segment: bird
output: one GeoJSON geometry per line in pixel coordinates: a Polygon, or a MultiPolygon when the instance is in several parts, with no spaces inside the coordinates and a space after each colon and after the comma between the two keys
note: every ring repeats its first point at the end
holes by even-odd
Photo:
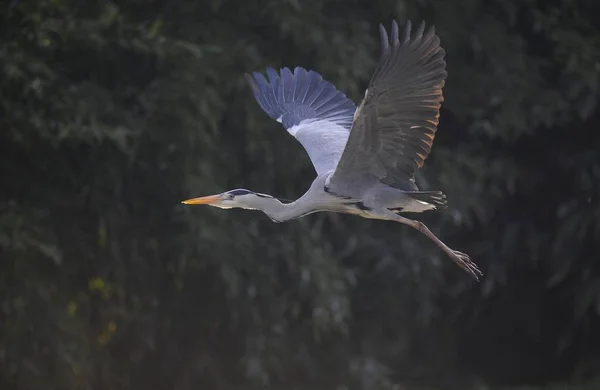
{"type": "Polygon", "coordinates": [[[350,214],[369,219],[392,221],[407,225],[424,234],[461,268],[478,281],[483,274],[467,254],[451,249],[442,241],[421,221],[410,219],[405,214],[447,209],[447,200],[444,191],[419,191],[415,178],[416,171],[422,167],[431,150],[438,124],[447,74],[444,50],[433,25],[426,30],[424,20],[413,30],[410,19],[405,23],[401,37],[397,20],[392,20],[390,36],[383,24],[379,25],[381,55],[359,106],[316,71],[301,67],[274,69],[268,66],[266,73],[254,72],[244,74],[256,102],[268,116],[281,124],[304,148],[313,165],[317,175],[307,191],[298,200],[286,202],[270,195],[244,189],[234,189],[219,194],[188,199],[181,202],[188,205],[208,205],[224,209],[238,208],[263,211],[273,222],[282,222],[302,217],[317,212],[330,212],[350,214]]]}

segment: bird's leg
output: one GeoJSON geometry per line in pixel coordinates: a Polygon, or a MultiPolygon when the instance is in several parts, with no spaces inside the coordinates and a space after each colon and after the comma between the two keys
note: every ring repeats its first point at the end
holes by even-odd
{"type": "Polygon", "coordinates": [[[419,221],[409,219],[401,216],[395,215],[393,220],[410,226],[424,234],[440,247],[449,257],[457,263],[457,265],[474,277],[475,279],[479,281],[479,276],[484,275],[470,258],[467,254],[453,250],[444,243],[432,232],[428,229],[426,225],[419,221]]]}

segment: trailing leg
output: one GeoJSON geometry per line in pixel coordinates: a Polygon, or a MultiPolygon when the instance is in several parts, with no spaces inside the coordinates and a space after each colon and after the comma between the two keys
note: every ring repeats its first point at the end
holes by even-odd
{"type": "Polygon", "coordinates": [[[467,254],[451,249],[429,230],[426,225],[419,221],[409,219],[395,214],[393,220],[410,226],[424,234],[435,243],[439,247],[460,267],[472,276],[479,282],[479,276],[484,275],[470,258],[467,254]]]}

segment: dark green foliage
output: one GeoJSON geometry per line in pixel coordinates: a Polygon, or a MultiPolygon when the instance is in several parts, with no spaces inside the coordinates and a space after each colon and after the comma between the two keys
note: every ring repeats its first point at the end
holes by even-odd
{"type": "Polygon", "coordinates": [[[1,6],[0,29],[0,308],[0,389],[254,389],[396,389],[395,384],[452,388],[587,380],[597,374],[600,361],[600,244],[600,109],[600,31],[595,17],[600,11],[594,1],[479,1],[443,2],[304,0],[252,1],[109,1],[20,0],[1,6]],[[301,146],[257,106],[244,79],[244,72],[297,65],[315,69],[358,103],[378,58],[378,22],[389,26],[393,18],[434,23],[447,53],[448,75],[440,126],[432,153],[417,180],[423,190],[443,190],[448,196],[448,210],[421,218],[452,247],[470,254],[486,273],[477,285],[428,240],[402,225],[333,214],[315,214],[283,224],[274,224],[261,213],[180,206],[181,199],[243,187],[289,199],[300,196],[314,178],[313,168],[301,146]]]}

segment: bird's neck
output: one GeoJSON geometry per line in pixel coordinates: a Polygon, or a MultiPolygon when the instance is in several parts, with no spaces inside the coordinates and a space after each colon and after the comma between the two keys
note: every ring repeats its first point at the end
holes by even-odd
{"type": "Polygon", "coordinates": [[[273,198],[254,197],[247,201],[248,209],[255,209],[263,212],[276,222],[283,222],[292,219],[298,218],[319,210],[312,205],[307,203],[302,197],[295,201],[290,203],[283,203],[277,199],[273,198]]]}

